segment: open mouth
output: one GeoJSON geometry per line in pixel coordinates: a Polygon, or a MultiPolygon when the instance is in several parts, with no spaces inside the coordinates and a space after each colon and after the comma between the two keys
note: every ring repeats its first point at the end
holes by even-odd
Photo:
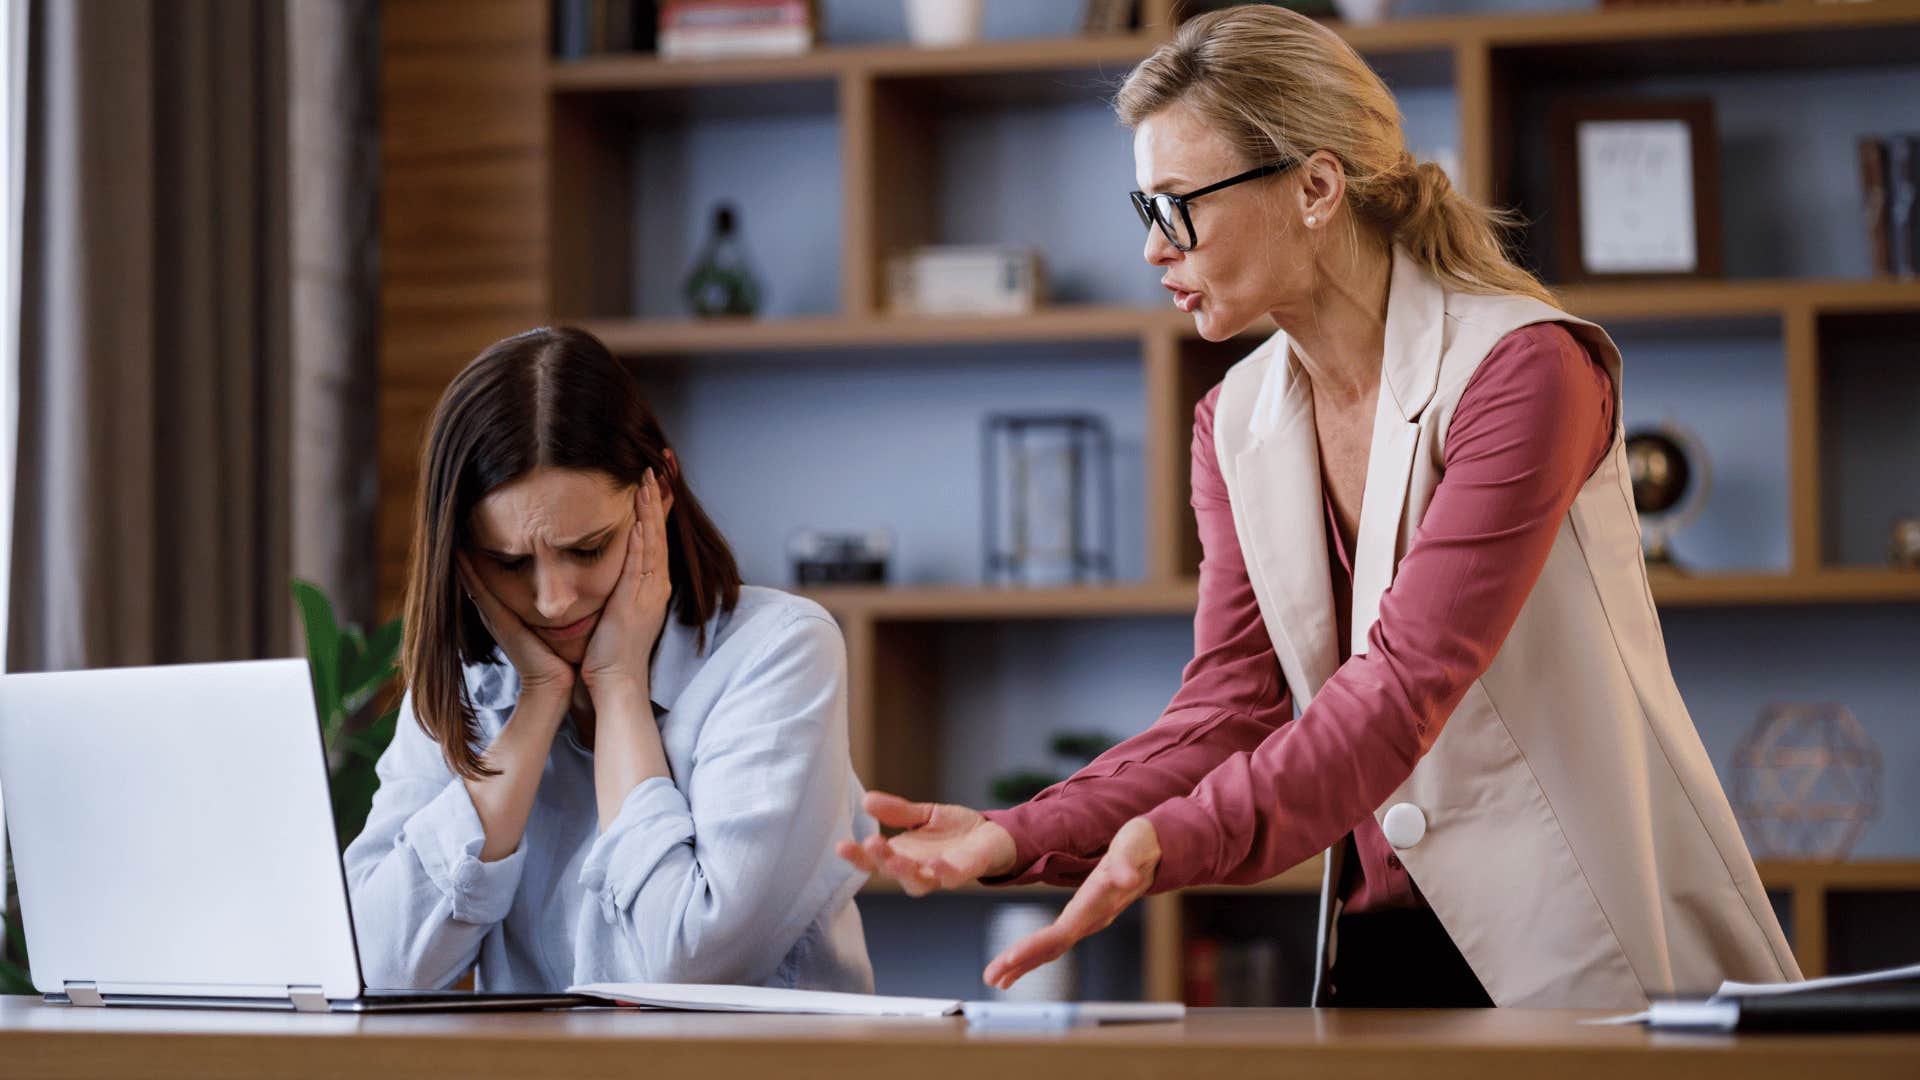
{"type": "Polygon", "coordinates": [[[1201,306],[1203,297],[1200,293],[1174,289],[1174,303],[1181,312],[1190,314],[1201,306]]]}

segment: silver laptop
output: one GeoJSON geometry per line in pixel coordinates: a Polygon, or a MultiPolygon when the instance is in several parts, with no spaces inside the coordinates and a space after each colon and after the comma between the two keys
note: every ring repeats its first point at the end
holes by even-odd
{"type": "Polygon", "coordinates": [[[550,1008],[591,1000],[562,994],[511,995],[434,991],[369,991],[363,984],[330,800],[324,752],[306,661],[286,660],[0,676],[0,792],[12,841],[34,986],[50,1001],[93,1006],[125,1004],[368,1012],[466,1008],[550,1008]]]}

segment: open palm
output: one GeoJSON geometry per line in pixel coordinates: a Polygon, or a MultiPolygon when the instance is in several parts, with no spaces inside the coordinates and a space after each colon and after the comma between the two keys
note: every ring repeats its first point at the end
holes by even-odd
{"type": "Polygon", "coordinates": [[[908,895],[919,896],[940,888],[954,888],[983,877],[1010,871],[1015,855],[1012,836],[974,809],[955,804],[917,803],[886,792],[872,791],[865,796],[864,807],[882,826],[907,830],[890,838],[877,834],[860,844],[843,840],[836,850],[841,857],[868,873],[883,873],[898,880],[908,895]]]}

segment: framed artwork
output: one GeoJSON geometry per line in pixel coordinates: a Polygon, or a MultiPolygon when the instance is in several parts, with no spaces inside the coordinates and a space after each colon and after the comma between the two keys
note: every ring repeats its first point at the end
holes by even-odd
{"type": "Polygon", "coordinates": [[[1550,120],[1556,260],[1558,280],[1569,282],[1717,277],[1722,273],[1718,153],[1711,100],[1702,98],[1681,100],[1568,100],[1555,103],[1550,120]]]}

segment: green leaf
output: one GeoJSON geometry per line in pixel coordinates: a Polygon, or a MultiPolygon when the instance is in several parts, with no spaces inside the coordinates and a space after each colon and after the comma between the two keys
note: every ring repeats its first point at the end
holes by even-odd
{"type": "Polygon", "coordinates": [[[27,968],[0,958],[0,994],[11,995],[32,995],[38,993],[33,985],[27,968]]]}
{"type": "Polygon", "coordinates": [[[379,780],[371,763],[353,760],[350,764],[342,767],[333,783],[333,806],[336,829],[342,850],[363,830],[379,780]]]}
{"type": "Polygon", "coordinates": [[[316,701],[323,723],[330,720],[335,723],[340,712],[339,679],[339,631],[332,605],[318,587],[309,582],[295,578],[292,583],[293,594],[303,622],[316,701]]]}
{"type": "Polygon", "coordinates": [[[378,691],[390,683],[399,673],[397,662],[401,641],[401,621],[394,618],[364,639],[360,639],[357,627],[350,628],[356,639],[362,641],[358,664],[350,667],[344,665],[341,687],[344,708],[351,714],[357,714],[378,691]]]}
{"type": "Polygon", "coordinates": [[[377,672],[363,684],[351,687],[342,694],[342,709],[344,714],[350,716],[358,715],[374,697],[397,673],[397,669],[390,666],[383,671],[377,672]]]}
{"type": "Polygon", "coordinates": [[[0,994],[35,994],[28,965],[26,940],[18,908],[14,906],[5,911],[4,924],[4,935],[5,947],[0,949],[0,994]]]}
{"type": "Polygon", "coordinates": [[[365,641],[359,628],[350,622],[339,626],[336,687],[341,700],[342,711],[350,715],[356,711],[351,702],[353,688],[358,684],[359,672],[364,664],[365,641]]]}
{"type": "Polygon", "coordinates": [[[1054,735],[1050,741],[1050,750],[1055,755],[1090,762],[1115,745],[1116,740],[1104,732],[1068,732],[1054,735]]]}
{"type": "Polygon", "coordinates": [[[367,731],[351,734],[345,737],[343,744],[348,753],[368,762],[376,762],[391,742],[393,733],[392,714],[388,714],[367,731]]]}
{"type": "Polygon", "coordinates": [[[397,664],[401,642],[401,624],[399,619],[393,619],[373,631],[362,640],[362,652],[360,662],[347,679],[348,685],[363,685],[397,664]]]}

